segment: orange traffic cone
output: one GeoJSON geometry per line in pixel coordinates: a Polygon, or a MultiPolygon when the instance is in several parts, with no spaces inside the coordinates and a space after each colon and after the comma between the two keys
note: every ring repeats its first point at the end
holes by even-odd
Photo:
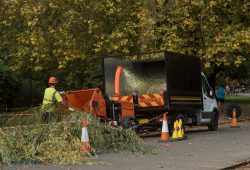
{"type": "Polygon", "coordinates": [[[169,130],[168,126],[166,113],[164,113],[163,118],[162,126],[161,137],[161,141],[164,141],[162,142],[167,141],[169,140],[169,130]]]}
{"type": "Polygon", "coordinates": [[[91,147],[90,145],[88,133],[87,126],[87,121],[85,120],[82,121],[82,127],[83,125],[82,129],[81,144],[82,142],[80,149],[81,152],[85,153],[89,153],[91,151],[91,147]]]}
{"type": "Polygon", "coordinates": [[[229,127],[234,128],[238,128],[241,126],[238,126],[237,118],[236,114],[236,110],[234,107],[233,111],[233,115],[231,120],[232,120],[231,126],[229,127]]]}

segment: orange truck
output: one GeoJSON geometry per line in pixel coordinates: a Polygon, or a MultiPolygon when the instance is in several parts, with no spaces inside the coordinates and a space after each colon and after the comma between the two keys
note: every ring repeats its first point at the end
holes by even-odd
{"type": "Polygon", "coordinates": [[[64,97],[64,99],[70,106],[97,116],[110,121],[114,121],[126,128],[137,127],[136,130],[155,129],[161,127],[162,121],[161,114],[167,113],[170,126],[170,131],[173,124],[176,119],[182,119],[184,128],[187,125],[207,125],[210,130],[217,130],[218,126],[218,113],[217,104],[213,90],[208,83],[205,76],[201,71],[200,59],[198,57],[165,51],[161,52],[134,54],[124,56],[106,57],[103,58],[103,90],[97,88],[85,90],[68,91],[64,97]]]}

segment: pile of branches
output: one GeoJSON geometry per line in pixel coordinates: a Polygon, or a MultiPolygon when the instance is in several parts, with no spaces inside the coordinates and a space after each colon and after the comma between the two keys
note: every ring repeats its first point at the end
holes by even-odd
{"type": "Polygon", "coordinates": [[[43,123],[43,114],[36,110],[30,117],[22,120],[18,116],[10,119],[7,123],[9,125],[13,125],[16,121],[16,125],[27,125],[27,127],[19,127],[2,129],[0,132],[0,163],[5,164],[10,164],[30,162],[41,163],[53,163],[76,164],[86,163],[94,161],[93,155],[105,152],[115,152],[123,150],[128,150],[132,152],[146,153],[148,150],[143,142],[133,130],[126,130],[121,127],[113,128],[101,122],[99,118],[89,115],[89,114],[76,111],[68,115],[61,115],[57,117],[55,115],[49,122],[43,123]],[[80,152],[81,141],[80,140],[82,127],[81,123],[84,118],[88,123],[88,130],[92,152],[87,154],[80,152]]]}

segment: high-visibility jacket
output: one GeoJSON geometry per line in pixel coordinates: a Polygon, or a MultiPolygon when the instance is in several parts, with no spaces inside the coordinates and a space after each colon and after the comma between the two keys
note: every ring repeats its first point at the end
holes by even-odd
{"type": "Polygon", "coordinates": [[[42,105],[44,109],[44,106],[49,105],[50,105],[62,102],[63,101],[61,96],[57,90],[56,92],[56,89],[52,86],[50,87],[45,89],[43,101],[42,105]]]}

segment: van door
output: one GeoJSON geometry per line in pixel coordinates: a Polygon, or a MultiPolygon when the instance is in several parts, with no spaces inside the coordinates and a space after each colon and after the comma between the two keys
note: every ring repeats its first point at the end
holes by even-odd
{"type": "Polygon", "coordinates": [[[214,95],[204,75],[202,75],[202,84],[203,100],[203,111],[206,112],[212,112],[213,110],[215,99],[214,100],[214,95]]]}

